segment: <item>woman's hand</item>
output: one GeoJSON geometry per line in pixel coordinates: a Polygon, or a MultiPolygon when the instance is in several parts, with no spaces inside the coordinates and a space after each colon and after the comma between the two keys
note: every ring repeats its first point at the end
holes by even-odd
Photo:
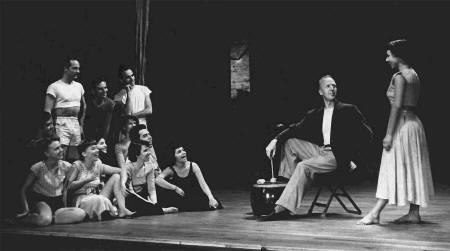
{"type": "Polygon", "coordinates": [[[23,212],[16,215],[16,218],[21,218],[27,215],[29,212],[30,211],[27,210],[23,211],[23,212]]]}
{"type": "Polygon", "coordinates": [[[96,180],[98,177],[95,175],[94,174],[90,174],[90,175],[86,177],[87,184],[88,183],[89,183],[96,180]]]}
{"type": "Polygon", "coordinates": [[[209,206],[215,208],[213,209],[217,209],[218,205],[219,205],[216,199],[214,198],[209,198],[209,206]]]}
{"type": "Polygon", "coordinates": [[[184,197],[185,193],[181,188],[177,187],[173,190],[177,193],[177,194],[183,197],[184,197]]]}
{"type": "Polygon", "coordinates": [[[391,135],[386,135],[384,139],[383,140],[383,148],[387,151],[389,151],[391,149],[392,145],[392,143],[393,139],[391,135]]]}

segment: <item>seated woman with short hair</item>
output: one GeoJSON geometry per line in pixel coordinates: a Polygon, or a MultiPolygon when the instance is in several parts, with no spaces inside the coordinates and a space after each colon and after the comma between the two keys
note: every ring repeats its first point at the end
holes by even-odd
{"type": "Polygon", "coordinates": [[[69,181],[68,189],[72,194],[72,204],[85,210],[90,219],[96,219],[100,220],[106,216],[113,216],[126,217],[134,214],[125,207],[124,198],[119,186],[120,176],[120,168],[110,166],[102,163],[99,157],[99,149],[95,140],[88,140],[78,146],[78,150],[81,160],[73,162],[73,170],[70,176],[69,181]],[[103,174],[112,175],[100,192],[100,177],[103,174]],[[110,200],[113,194],[117,200],[119,208],[118,215],[110,200]]]}
{"type": "Polygon", "coordinates": [[[158,197],[162,206],[172,206],[176,207],[181,211],[203,211],[220,209],[224,208],[221,204],[213,195],[203,176],[201,169],[195,162],[188,161],[186,152],[182,145],[176,145],[172,150],[171,155],[173,158],[173,165],[168,167],[157,177],[156,184],[165,189],[158,189],[159,194],[158,197]]]}
{"type": "Polygon", "coordinates": [[[126,199],[126,207],[131,210],[136,212],[139,215],[160,215],[166,213],[173,213],[178,211],[178,209],[173,207],[167,208],[162,208],[157,202],[157,198],[155,186],[155,177],[154,172],[155,167],[149,159],[156,157],[152,155],[152,147],[149,142],[141,140],[131,142],[128,151],[128,157],[131,162],[124,164],[121,175],[121,187],[126,199]]]}
{"type": "Polygon", "coordinates": [[[39,146],[44,156],[43,160],[31,166],[30,173],[20,191],[23,212],[17,215],[22,221],[33,225],[44,226],[51,224],[53,219],[52,214],[54,211],[56,216],[55,223],[72,223],[82,221],[86,215],[84,211],[74,208],[64,208],[63,196],[62,196],[64,181],[69,172],[71,164],[63,160],[64,152],[58,137],[45,138],[39,142],[39,146]]]}

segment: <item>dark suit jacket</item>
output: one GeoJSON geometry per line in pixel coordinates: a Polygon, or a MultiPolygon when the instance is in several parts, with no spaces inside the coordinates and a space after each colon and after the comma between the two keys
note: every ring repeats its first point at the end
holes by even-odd
{"type": "MultiPolygon", "coordinates": [[[[332,117],[331,127],[330,142],[333,152],[338,164],[338,169],[347,169],[350,165],[350,161],[354,161],[357,165],[361,164],[359,156],[362,150],[372,141],[373,133],[357,106],[336,101],[332,117]]],[[[290,138],[297,138],[311,142],[320,146],[323,145],[322,123],[323,121],[324,106],[310,110],[303,119],[299,122],[291,125],[286,129],[277,135],[276,138],[280,143],[290,138]]]]}

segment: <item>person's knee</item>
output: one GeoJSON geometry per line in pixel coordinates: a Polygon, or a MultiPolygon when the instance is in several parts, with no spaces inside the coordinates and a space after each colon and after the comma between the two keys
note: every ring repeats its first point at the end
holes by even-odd
{"type": "Polygon", "coordinates": [[[43,202],[38,202],[36,205],[36,209],[37,217],[35,223],[35,224],[39,226],[43,226],[50,225],[52,221],[52,211],[50,207],[47,203],[43,202]]]}
{"type": "Polygon", "coordinates": [[[116,182],[120,180],[120,174],[114,174],[112,175],[111,175],[110,179],[114,182],[116,182]]]}
{"type": "Polygon", "coordinates": [[[86,217],[86,213],[83,209],[74,207],[69,207],[71,208],[62,208],[58,209],[55,213],[55,224],[66,224],[75,223],[83,221],[86,217]]]}
{"type": "Polygon", "coordinates": [[[299,162],[296,167],[295,171],[301,174],[302,175],[308,175],[310,173],[310,169],[308,165],[307,165],[303,162],[299,162]]]}

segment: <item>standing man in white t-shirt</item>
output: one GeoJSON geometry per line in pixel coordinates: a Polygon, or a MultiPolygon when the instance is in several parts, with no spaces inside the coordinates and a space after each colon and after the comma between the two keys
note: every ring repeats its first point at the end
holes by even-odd
{"type": "Polygon", "coordinates": [[[269,158],[273,157],[278,143],[282,145],[281,159],[279,175],[289,180],[274,209],[271,213],[262,217],[263,220],[275,220],[283,218],[287,213],[294,214],[301,214],[300,206],[306,189],[317,173],[327,173],[338,169],[347,171],[356,165],[353,161],[358,161],[361,149],[369,143],[372,137],[372,132],[356,105],[339,102],[336,98],[337,86],[332,76],[326,75],[320,78],[318,91],[323,100],[323,105],[309,111],[301,121],[290,126],[275,137],[266,148],[266,153],[269,158]]]}
{"type": "Polygon", "coordinates": [[[139,119],[139,123],[145,125],[149,128],[146,118],[148,115],[152,114],[152,103],[150,98],[151,90],[147,86],[135,84],[135,77],[131,66],[125,66],[121,65],[119,68],[118,75],[122,88],[114,97],[115,104],[122,106],[125,114],[134,116],[139,119]]]}
{"type": "MultiPolygon", "coordinates": [[[[65,159],[70,158],[76,159],[77,156],[68,156],[67,153],[69,147],[75,147],[80,144],[83,131],[83,126],[86,107],[84,96],[84,89],[81,83],[75,81],[78,77],[80,73],[80,64],[78,60],[74,58],[69,58],[64,62],[63,74],[62,78],[48,86],[45,99],[44,112],[53,113],[56,115],[55,127],[56,135],[60,138],[60,142],[64,150],[65,159]]],[[[71,152],[76,153],[76,151],[72,151],[71,152]]]]}

